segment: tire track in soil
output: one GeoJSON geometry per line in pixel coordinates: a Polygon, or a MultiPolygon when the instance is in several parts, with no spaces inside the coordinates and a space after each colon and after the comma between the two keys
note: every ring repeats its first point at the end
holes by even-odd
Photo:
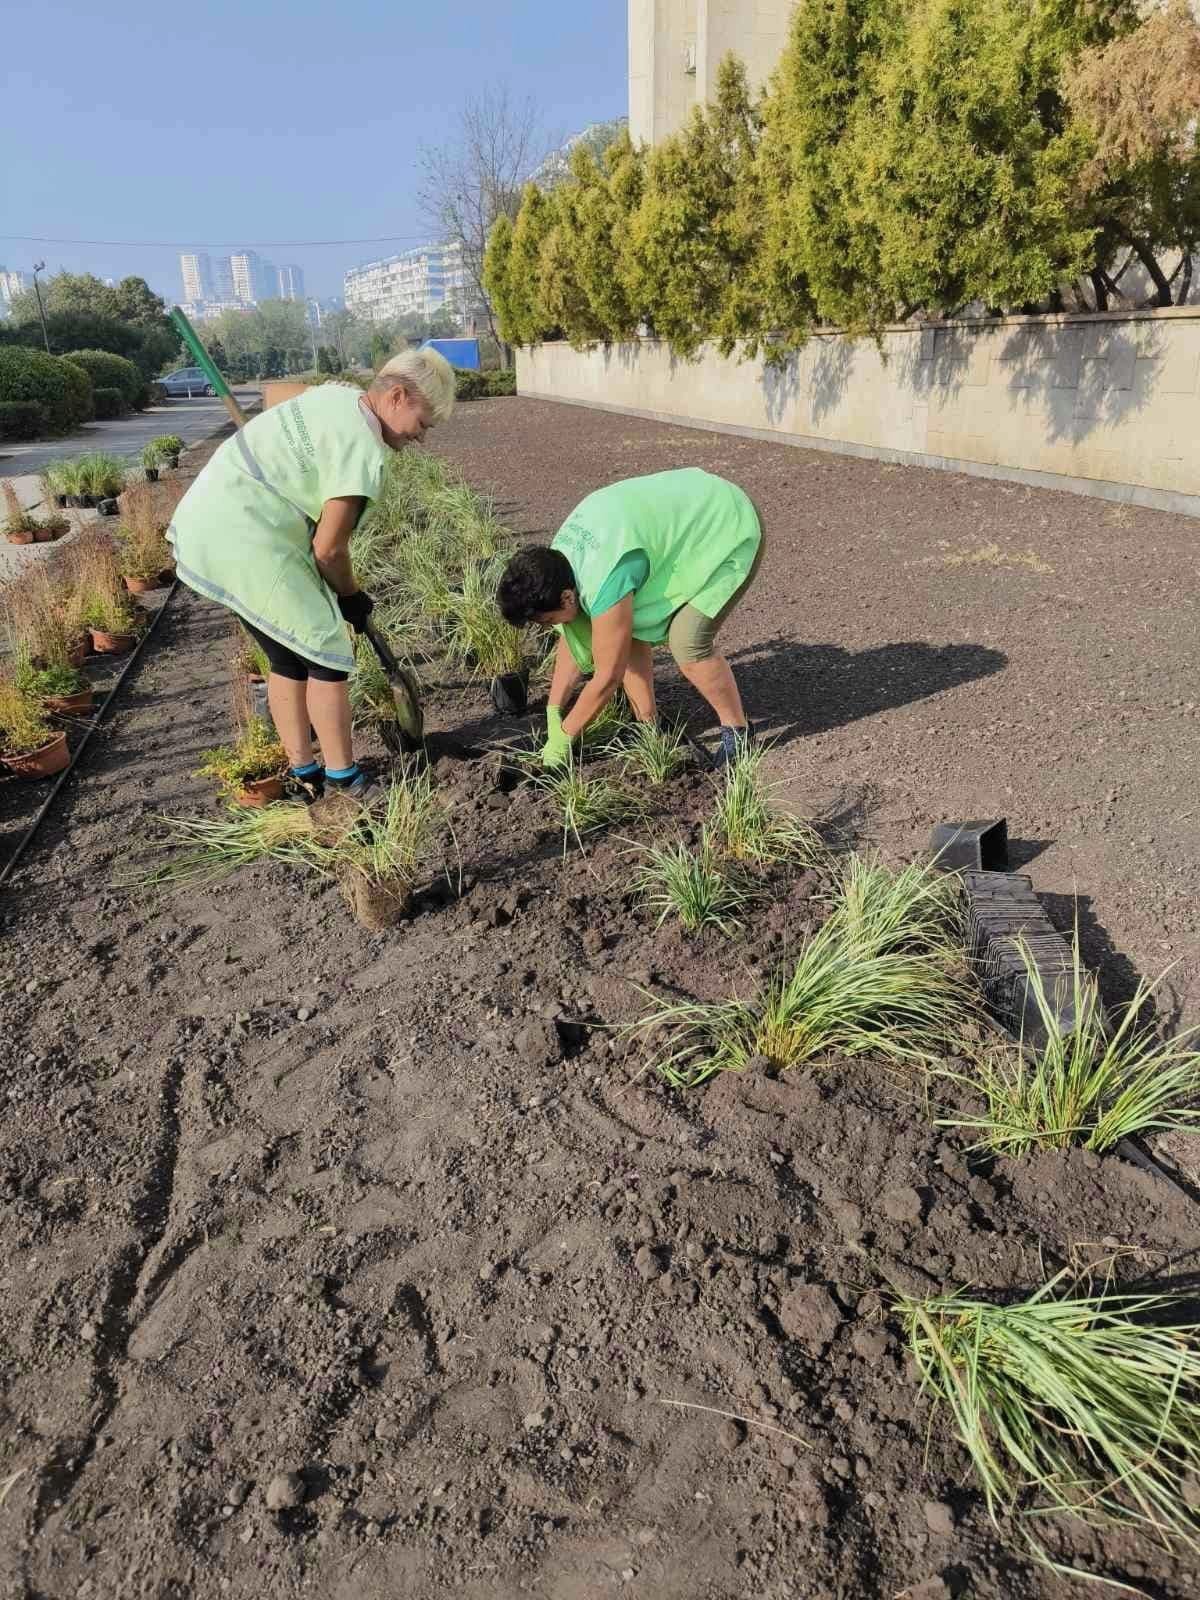
{"type": "MultiPolygon", "coordinates": [[[[161,1112],[159,1141],[149,1163],[143,1195],[134,1212],[142,1235],[122,1251],[100,1314],[92,1383],[99,1396],[82,1450],[62,1461],[43,1466],[31,1514],[33,1533],[39,1535],[53,1511],[62,1509],[94,1456],[99,1439],[120,1402],[120,1373],[136,1323],[131,1315],[149,1257],[164,1236],[170,1220],[180,1136],[179,1106],[186,1067],[183,1051],[169,1058],[159,1093],[161,1112]]],[[[194,1036],[188,1023],[180,1021],[175,1043],[177,1048],[194,1036]]]]}

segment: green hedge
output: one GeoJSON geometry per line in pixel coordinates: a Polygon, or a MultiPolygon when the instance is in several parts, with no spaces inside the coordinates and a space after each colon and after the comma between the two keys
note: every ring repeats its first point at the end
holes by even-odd
{"type": "Polygon", "coordinates": [[[45,407],[36,401],[19,401],[0,401],[0,438],[15,440],[34,440],[47,429],[47,415],[45,407]]]}
{"type": "Polygon", "coordinates": [[[86,372],[63,359],[23,346],[0,347],[0,402],[34,402],[44,409],[46,430],[59,433],[70,431],[93,416],[92,385],[86,372]]]}
{"type": "Polygon", "coordinates": [[[515,371],[511,368],[490,372],[483,372],[455,367],[456,399],[460,401],[469,401],[484,398],[511,395],[516,393],[515,371]]]}
{"type": "Polygon", "coordinates": [[[118,355],[103,350],[86,349],[68,352],[64,358],[74,363],[87,372],[95,388],[117,389],[123,394],[127,408],[141,408],[145,391],[145,379],[134,362],[118,355]]]}
{"type": "Polygon", "coordinates": [[[94,389],[95,416],[97,420],[111,420],[126,415],[130,409],[125,392],[119,388],[100,385],[94,389]]]}
{"type": "Polygon", "coordinates": [[[71,415],[70,428],[75,429],[94,418],[94,388],[91,377],[86,370],[73,361],[61,356],[59,361],[67,382],[70,399],[71,415]]]}

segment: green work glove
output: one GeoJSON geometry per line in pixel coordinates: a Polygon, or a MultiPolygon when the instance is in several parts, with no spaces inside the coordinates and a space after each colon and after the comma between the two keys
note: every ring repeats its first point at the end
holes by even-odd
{"type": "Polygon", "coordinates": [[[541,753],[543,767],[548,768],[559,767],[569,762],[571,754],[571,738],[563,731],[561,707],[547,706],[547,738],[541,753]]]}

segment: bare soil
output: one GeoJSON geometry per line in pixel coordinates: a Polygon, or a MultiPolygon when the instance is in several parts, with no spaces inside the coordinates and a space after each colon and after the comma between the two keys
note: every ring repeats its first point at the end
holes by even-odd
{"type": "MultiPolygon", "coordinates": [[[[113,885],[155,860],[153,815],[216,809],[193,769],[228,725],[224,614],[180,590],[75,780],[19,869],[3,908],[0,1169],[0,1592],[5,1600],[310,1595],[346,1600],[597,1596],[1062,1600],[1080,1588],[1038,1566],[986,1516],[961,1450],[916,1390],[885,1288],[1028,1291],[1062,1263],[1129,1247],[1125,1276],[1162,1282],[1189,1266],[1199,1218],[1184,1192],[1120,1160],[1077,1154],[977,1163],[913,1080],[861,1063],[721,1079],[685,1095],[658,1086],[617,1030],[658,996],[743,994],[822,918],[825,882],[810,873],[777,876],[740,938],[685,937],[630,900],[627,845],[609,835],[567,849],[544,796],[501,779],[495,748],[523,725],[494,716],[479,685],[445,685],[430,698],[431,752],[459,844],[400,929],[374,936],[352,922],[337,886],[264,864],[212,888],[162,897],[113,885]]],[[[1138,512],[1120,529],[1092,502],[792,451],[512,399],[465,406],[438,444],[509,498],[518,526],[545,529],[599,481],[688,460],[729,472],[763,505],[772,545],[758,592],[728,634],[753,710],[780,739],[775,761],[790,798],[833,830],[912,852],[934,819],[1007,810],[1039,887],[1065,897],[1074,864],[1114,984],[1164,942],[1193,957],[1189,854],[1154,819],[1187,810],[1186,767],[1169,759],[1195,723],[1160,700],[1184,691],[1188,629],[1168,627],[1194,588],[1183,523],[1138,512]],[[1024,553],[1061,569],[945,563],[939,540],[1024,553]],[[1044,594],[1086,562],[1091,577],[1077,605],[1044,594]],[[1149,882],[1185,887],[1148,909],[1149,882]]],[[[1169,1600],[1200,1590],[1196,1557],[1069,1524],[1045,1530],[1052,1556],[1169,1600]]],[[[711,805],[710,779],[697,768],[654,795],[640,833],[687,834],[711,805]]],[[[664,698],[704,719],[664,675],[664,698]]]]}

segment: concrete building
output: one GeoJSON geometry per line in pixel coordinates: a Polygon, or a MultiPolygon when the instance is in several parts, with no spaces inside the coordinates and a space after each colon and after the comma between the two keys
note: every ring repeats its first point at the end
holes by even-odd
{"type": "Polygon", "coordinates": [[[711,99],[721,59],[732,50],[745,64],[752,87],[763,85],[782,53],[795,0],[628,0],[629,67],[629,124],[634,143],[653,144],[682,126],[693,107],[711,99]]]}
{"type": "Polygon", "coordinates": [[[461,244],[450,243],[424,246],[351,269],[345,275],[344,283],[346,308],[367,320],[378,322],[409,315],[431,317],[442,310],[461,314],[467,298],[465,271],[461,244]]]}
{"type": "Polygon", "coordinates": [[[214,299],[212,264],[211,258],[207,252],[180,253],[179,260],[183,289],[183,298],[185,302],[196,304],[214,299]]]}
{"type": "Polygon", "coordinates": [[[10,270],[0,266],[0,318],[7,318],[11,313],[11,302],[13,297],[26,291],[31,287],[31,278],[22,271],[10,270]]]}
{"type": "Polygon", "coordinates": [[[304,270],[296,264],[277,267],[278,298],[286,300],[305,300],[304,270]]]}
{"type": "Polygon", "coordinates": [[[232,254],[229,259],[233,283],[233,298],[248,304],[254,304],[261,300],[279,298],[279,275],[276,266],[251,249],[232,254]]]}

